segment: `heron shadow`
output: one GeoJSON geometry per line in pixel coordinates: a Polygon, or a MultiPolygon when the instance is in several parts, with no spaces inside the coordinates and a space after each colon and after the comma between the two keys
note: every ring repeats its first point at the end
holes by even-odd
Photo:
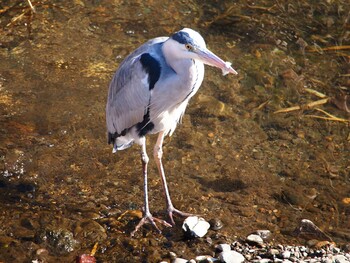
{"type": "Polygon", "coordinates": [[[233,179],[228,176],[224,176],[224,177],[217,178],[212,180],[205,178],[201,177],[197,177],[194,179],[198,180],[201,185],[205,188],[214,190],[216,192],[233,192],[245,189],[248,186],[242,180],[238,179],[233,179]]]}

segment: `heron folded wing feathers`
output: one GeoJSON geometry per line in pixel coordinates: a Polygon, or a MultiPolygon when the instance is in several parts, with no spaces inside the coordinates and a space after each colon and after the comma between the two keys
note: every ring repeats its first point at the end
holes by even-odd
{"type": "Polygon", "coordinates": [[[124,129],[128,129],[142,120],[148,104],[149,102],[150,92],[147,85],[142,80],[148,77],[142,68],[141,64],[138,59],[135,59],[130,66],[129,63],[124,63],[121,68],[117,71],[112,82],[111,82],[106,111],[107,111],[107,126],[109,132],[121,134],[124,129]]]}
{"type": "Polygon", "coordinates": [[[150,102],[150,93],[148,79],[148,75],[140,61],[141,55],[150,51],[151,51],[155,44],[163,42],[169,38],[167,37],[160,37],[148,41],[133,52],[120,64],[119,68],[115,74],[109,88],[108,99],[106,109],[106,118],[108,131],[113,134],[116,133],[121,134],[124,130],[129,128],[138,123],[143,121],[143,117],[147,113],[147,109],[150,102]]]}

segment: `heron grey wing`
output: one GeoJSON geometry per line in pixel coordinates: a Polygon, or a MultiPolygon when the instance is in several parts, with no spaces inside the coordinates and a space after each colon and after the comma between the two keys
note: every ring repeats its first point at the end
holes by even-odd
{"type": "Polygon", "coordinates": [[[142,121],[149,102],[150,93],[147,82],[147,74],[143,69],[139,59],[136,58],[135,61],[129,61],[132,63],[125,63],[116,73],[110,85],[106,111],[107,128],[110,133],[116,133],[121,134],[123,130],[127,129],[142,121]]]}
{"type": "Polygon", "coordinates": [[[109,88],[108,101],[107,100],[106,112],[107,128],[110,133],[122,133],[122,131],[129,128],[142,121],[145,114],[146,113],[150,98],[150,93],[148,81],[148,74],[144,69],[140,61],[141,55],[150,51],[155,44],[166,41],[167,37],[160,37],[148,41],[133,52],[123,61],[114,76],[109,88]]]}

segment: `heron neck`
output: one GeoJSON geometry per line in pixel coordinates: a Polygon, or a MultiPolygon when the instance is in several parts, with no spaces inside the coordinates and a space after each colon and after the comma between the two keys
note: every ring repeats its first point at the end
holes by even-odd
{"type": "Polygon", "coordinates": [[[194,65],[192,59],[186,59],[178,56],[171,41],[166,41],[163,46],[162,49],[166,62],[178,75],[182,75],[182,73],[187,72],[189,72],[190,68],[194,65]]]}

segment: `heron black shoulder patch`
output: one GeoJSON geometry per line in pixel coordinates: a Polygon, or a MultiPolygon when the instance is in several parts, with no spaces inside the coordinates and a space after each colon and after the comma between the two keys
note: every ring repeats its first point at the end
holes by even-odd
{"type": "Polygon", "coordinates": [[[192,44],[193,42],[192,38],[190,36],[187,32],[180,31],[175,33],[170,37],[174,40],[180,43],[181,44],[188,44],[188,43],[192,44]]]}
{"type": "Polygon", "coordinates": [[[148,53],[144,53],[143,55],[142,53],[140,60],[142,65],[144,69],[148,74],[148,78],[149,88],[151,90],[153,89],[157,81],[159,80],[161,71],[161,67],[159,62],[153,57],[148,53]]]}
{"type": "Polygon", "coordinates": [[[147,112],[147,113],[146,113],[143,118],[143,121],[138,123],[136,126],[138,133],[139,136],[142,137],[144,136],[154,129],[155,126],[153,122],[150,121],[150,111],[148,107],[147,112]]]}

